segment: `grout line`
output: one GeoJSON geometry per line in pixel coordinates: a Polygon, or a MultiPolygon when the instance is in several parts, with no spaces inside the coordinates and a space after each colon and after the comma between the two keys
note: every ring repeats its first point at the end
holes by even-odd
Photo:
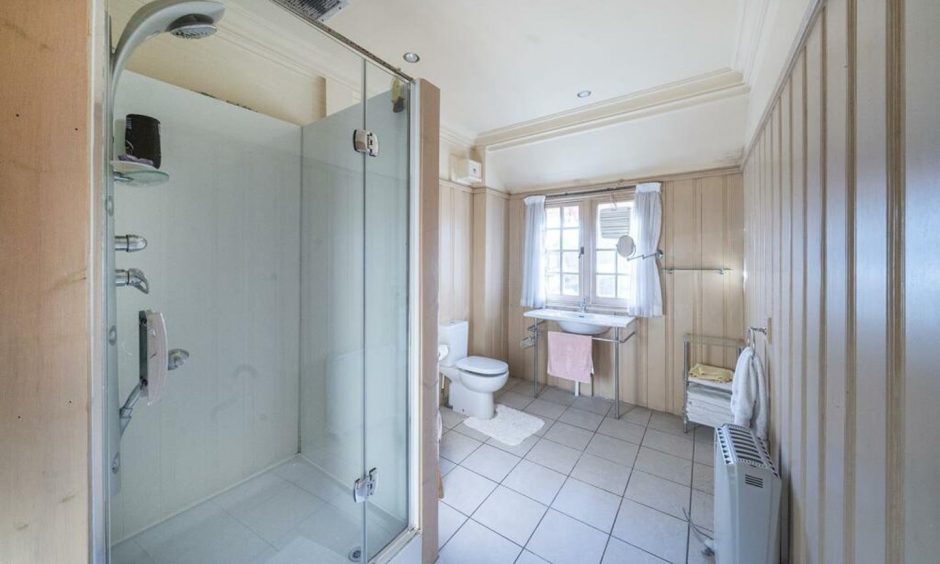
{"type": "MultiPolygon", "coordinates": [[[[688,564],[691,539],[691,522],[693,521],[692,512],[693,495],[694,489],[690,487],[688,506],[689,506],[689,522],[686,523],[686,547],[685,551],[686,559],[686,563],[688,564]]],[[[693,473],[694,471],[694,462],[696,446],[693,434],[693,473]]]]}
{"type": "MultiPolygon", "coordinates": [[[[520,546],[516,542],[509,539],[497,531],[495,531],[473,518],[477,511],[481,508],[497,489],[504,487],[515,493],[541,505],[547,508],[526,541],[521,550],[516,560],[524,554],[535,533],[541,525],[550,510],[555,511],[608,536],[602,555],[602,559],[606,554],[613,532],[614,527],[621,511],[624,499],[628,499],[626,496],[626,492],[632,479],[638,458],[640,449],[645,447],[660,453],[690,461],[692,467],[690,472],[694,472],[694,464],[695,444],[694,427],[691,439],[693,443],[693,451],[691,460],[647,446],[643,445],[652,417],[649,417],[645,425],[629,421],[625,422],[643,427],[643,435],[640,440],[639,444],[606,434],[600,432],[600,424],[596,430],[592,430],[565,423],[579,429],[591,432],[592,434],[591,438],[583,449],[578,449],[558,442],[544,436],[540,436],[533,434],[537,439],[533,445],[521,456],[499,448],[489,443],[489,439],[483,442],[472,451],[459,463],[454,464],[471,473],[496,483],[496,486],[481,502],[451,536],[445,544],[441,546],[439,553],[453,539],[466,524],[467,521],[472,520],[477,524],[492,532],[500,537],[505,539],[517,546],[520,546]],[[627,482],[622,495],[618,495],[578,479],[571,475],[574,470],[586,454],[597,455],[587,452],[587,448],[597,435],[599,435],[621,441],[637,447],[636,452],[633,458],[632,466],[628,468],[629,472],[627,482]],[[610,532],[598,528],[558,509],[553,506],[559,494],[569,480],[579,481],[606,493],[617,495],[620,499],[611,528],[610,532]],[[562,474],[565,478],[558,490],[553,497],[551,502],[547,505],[531,497],[508,486],[503,485],[505,481],[516,468],[520,465],[523,460],[535,465],[549,470],[558,474],[562,474]],[[510,454],[519,458],[512,467],[499,482],[497,482],[462,465],[465,461],[483,446],[485,443],[504,452],[510,454]],[[543,439],[554,444],[574,450],[578,450],[580,454],[575,462],[567,473],[558,472],[558,470],[549,467],[532,460],[526,457],[537,444],[543,439]]],[[[682,484],[654,474],[648,473],[649,474],[678,485],[689,488],[689,510],[691,514],[691,501],[693,488],[691,484],[692,476],[689,484],[682,484]]],[[[556,423],[561,421],[557,418],[553,419],[542,415],[526,412],[532,415],[537,416],[546,421],[547,427],[545,433],[556,423]]],[[[649,506],[640,502],[630,499],[631,502],[641,505],[670,517],[676,518],[676,517],[657,508],[649,506]]],[[[608,415],[613,406],[608,410],[607,414],[603,415],[586,410],[582,410],[571,405],[567,409],[574,409],[602,417],[602,424],[604,419],[610,418],[606,415],[608,415]]],[[[661,557],[634,545],[616,536],[617,540],[653,556],[657,558],[661,557]]],[[[456,429],[460,424],[459,423],[450,429],[465,437],[470,438],[479,442],[479,439],[465,435],[456,429]]],[[[687,559],[689,544],[689,527],[687,523],[686,538],[686,557],[687,559]]],[[[683,436],[659,429],[653,428],[653,430],[674,436],[683,436]]],[[[608,462],[627,468],[619,462],[611,461],[603,457],[598,457],[608,462]]],[[[442,503],[444,503],[462,515],[465,515],[442,500],[438,500],[442,503]]],[[[652,413],[657,413],[653,410],[648,410],[652,413]]],[[[547,389],[552,387],[546,386],[547,389]]]]}
{"type": "MultiPolygon", "coordinates": [[[[613,533],[623,505],[623,501],[626,497],[627,490],[633,477],[634,471],[639,453],[639,448],[638,448],[632,465],[630,474],[628,477],[627,483],[624,489],[624,494],[621,498],[616,513],[614,522],[611,528],[611,532],[604,550],[602,554],[602,560],[606,555],[610,542],[610,538],[614,536],[613,533]]],[[[644,438],[645,440],[646,433],[648,429],[649,420],[644,428],[643,437],[641,437],[641,447],[644,438]]]]}

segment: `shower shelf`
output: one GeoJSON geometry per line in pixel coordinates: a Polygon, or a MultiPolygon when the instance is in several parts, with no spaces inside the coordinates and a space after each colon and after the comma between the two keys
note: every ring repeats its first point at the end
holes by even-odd
{"type": "Polygon", "coordinates": [[[165,183],[169,180],[169,174],[150,165],[128,161],[116,160],[112,160],[111,165],[115,182],[131,186],[146,186],[157,185],[165,183]]]}

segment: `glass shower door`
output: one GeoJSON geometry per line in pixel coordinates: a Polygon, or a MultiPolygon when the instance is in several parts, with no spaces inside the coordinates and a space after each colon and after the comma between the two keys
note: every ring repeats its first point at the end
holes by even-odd
{"type": "Polygon", "coordinates": [[[351,561],[364,561],[365,533],[365,503],[353,497],[354,484],[366,475],[364,434],[365,306],[366,279],[364,229],[364,193],[365,155],[353,150],[353,132],[364,127],[362,58],[338,44],[326,42],[318,46],[341,73],[327,90],[323,117],[301,128],[302,161],[301,226],[301,320],[300,460],[310,463],[311,478],[321,481],[315,489],[328,505],[316,511],[320,518],[311,520],[309,535],[336,555],[351,561]]]}
{"type": "Polygon", "coordinates": [[[409,85],[376,65],[365,61],[365,127],[377,140],[378,152],[365,158],[364,255],[365,281],[364,308],[365,340],[365,405],[364,416],[366,469],[376,468],[377,488],[368,500],[365,517],[368,558],[372,558],[408,527],[408,343],[409,184],[409,85]]]}

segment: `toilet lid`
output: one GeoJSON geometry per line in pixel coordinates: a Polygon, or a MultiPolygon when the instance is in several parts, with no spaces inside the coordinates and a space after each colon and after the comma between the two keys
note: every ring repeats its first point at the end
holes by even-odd
{"type": "Polygon", "coordinates": [[[482,375],[499,375],[505,373],[508,369],[508,364],[499,360],[476,356],[471,356],[460,360],[456,364],[457,368],[464,371],[482,375]]]}

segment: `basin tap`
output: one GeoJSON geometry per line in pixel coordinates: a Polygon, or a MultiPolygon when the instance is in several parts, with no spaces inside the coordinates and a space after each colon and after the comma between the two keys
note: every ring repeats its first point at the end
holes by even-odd
{"type": "Polygon", "coordinates": [[[578,306],[578,311],[582,313],[583,313],[587,312],[588,304],[587,298],[582,298],[579,303],[578,306]]]}

